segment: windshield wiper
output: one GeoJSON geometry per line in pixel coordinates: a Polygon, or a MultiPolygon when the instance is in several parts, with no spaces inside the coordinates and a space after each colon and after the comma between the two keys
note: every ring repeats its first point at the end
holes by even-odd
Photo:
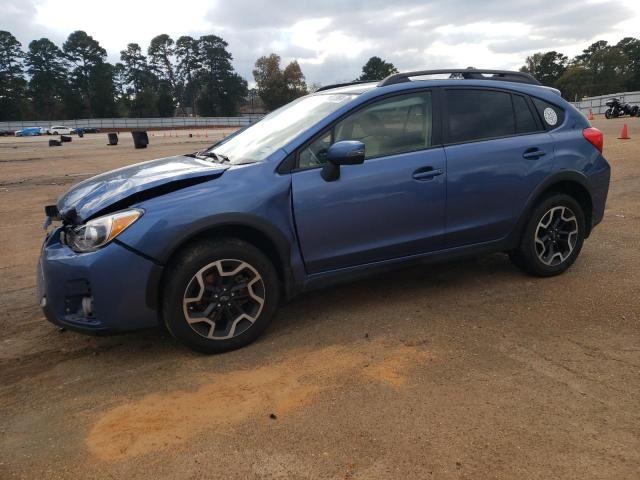
{"type": "Polygon", "coordinates": [[[200,151],[202,152],[197,152],[196,155],[198,157],[210,158],[219,163],[229,163],[229,158],[226,156],[219,154],[214,153],[216,152],[210,151],[200,151]]]}

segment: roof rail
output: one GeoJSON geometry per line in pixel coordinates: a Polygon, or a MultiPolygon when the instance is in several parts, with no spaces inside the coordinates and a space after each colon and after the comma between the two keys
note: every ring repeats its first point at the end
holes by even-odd
{"type": "Polygon", "coordinates": [[[355,81],[342,83],[332,84],[330,85],[322,86],[316,90],[315,91],[314,93],[322,91],[340,87],[354,85],[366,83],[370,83],[373,81],[369,80],[358,80],[360,81],[355,81]]]}
{"type": "Polygon", "coordinates": [[[409,77],[446,74],[450,74],[450,78],[476,79],[485,80],[493,80],[522,83],[537,85],[542,85],[537,79],[528,73],[503,70],[493,70],[468,68],[466,69],[451,69],[427,70],[407,72],[394,74],[387,77],[376,85],[379,87],[411,81],[409,77]],[[484,76],[486,74],[492,76],[484,76]]]}

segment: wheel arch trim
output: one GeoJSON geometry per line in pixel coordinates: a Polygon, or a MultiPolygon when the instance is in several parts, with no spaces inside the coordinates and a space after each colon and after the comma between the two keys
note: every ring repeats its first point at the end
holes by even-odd
{"type": "MultiPolygon", "coordinates": [[[[591,207],[591,211],[584,211],[587,221],[587,230],[585,238],[590,234],[591,228],[590,220],[593,216],[593,189],[591,183],[586,175],[578,171],[572,170],[563,170],[548,177],[538,185],[530,195],[522,212],[516,223],[511,235],[511,243],[515,246],[519,244],[521,236],[530,214],[533,209],[539,200],[546,192],[551,191],[554,187],[564,183],[572,183],[577,185],[583,189],[588,196],[591,207]]],[[[580,199],[575,200],[580,201],[580,199]]]]}
{"type": "Polygon", "coordinates": [[[146,302],[148,306],[159,312],[159,304],[165,266],[176,253],[190,243],[196,241],[200,238],[218,235],[221,236],[238,237],[253,244],[267,255],[274,265],[281,279],[284,292],[286,298],[291,298],[295,290],[294,275],[291,266],[291,246],[294,240],[288,240],[286,234],[272,224],[254,215],[238,213],[217,215],[187,231],[173,242],[161,259],[163,265],[156,265],[147,283],[146,296],[146,302]],[[265,251],[264,241],[269,243],[265,251]]]}

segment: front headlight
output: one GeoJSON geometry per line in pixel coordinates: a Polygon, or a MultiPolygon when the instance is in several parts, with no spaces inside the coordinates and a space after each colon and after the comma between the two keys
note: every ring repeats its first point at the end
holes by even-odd
{"type": "Polygon", "coordinates": [[[138,209],[131,209],[118,212],[94,219],[82,225],[70,228],[66,234],[66,242],[75,252],[88,252],[93,251],[107,244],[115,238],[138,219],[144,212],[138,209]]]}

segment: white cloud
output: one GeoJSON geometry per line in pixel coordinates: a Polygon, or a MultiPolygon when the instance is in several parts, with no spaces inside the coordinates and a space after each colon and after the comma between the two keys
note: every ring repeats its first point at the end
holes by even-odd
{"type": "Polygon", "coordinates": [[[37,4],[36,24],[59,33],[66,37],[72,31],[83,30],[95,38],[108,50],[112,57],[119,56],[119,51],[125,48],[127,43],[136,42],[146,48],[151,38],[163,32],[170,32],[174,37],[194,31],[211,29],[213,25],[205,19],[212,2],[205,0],[184,0],[179,2],[163,0],[111,0],[97,4],[90,2],[79,4],[65,4],[56,0],[44,0],[37,4]]]}
{"type": "Polygon", "coordinates": [[[108,50],[110,61],[117,61],[121,50],[130,42],[137,42],[145,49],[153,36],[166,32],[175,39],[181,35],[217,34],[227,40],[237,71],[251,82],[251,70],[257,57],[273,52],[281,55],[285,62],[298,59],[309,82],[331,83],[356,78],[368,56],[377,55],[394,63],[400,70],[446,67],[518,68],[531,52],[555,49],[572,57],[595,40],[604,39],[614,43],[626,36],[638,36],[640,21],[640,2],[636,0],[597,0],[577,3],[573,0],[499,0],[479,2],[475,0],[394,0],[324,0],[313,5],[297,0],[179,0],[112,0],[100,3],[65,4],[57,0],[0,0],[0,28],[13,32],[25,46],[33,39],[47,36],[60,45],[73,30],[82,29],[95,38],[108,50]]]}

